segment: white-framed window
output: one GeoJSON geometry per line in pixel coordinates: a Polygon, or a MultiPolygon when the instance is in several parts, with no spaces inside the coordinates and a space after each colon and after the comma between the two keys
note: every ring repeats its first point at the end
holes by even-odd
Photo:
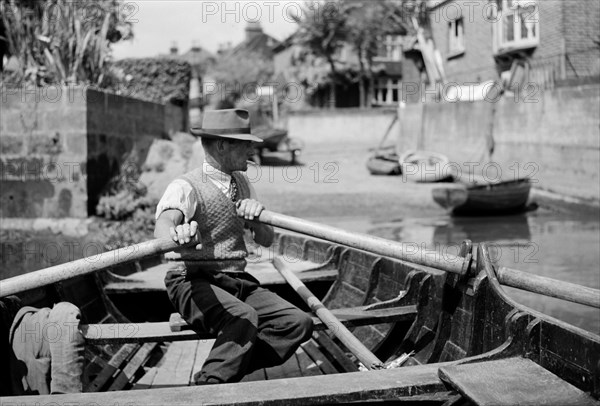
{"type": "Polygon", "coordinates": [[[373,105],[393,105],[398,104],[401,96],[401,83],[400,79],[386,78],[381,79],[376,79],[374,83],[374,94],[373,105]]]}
{"type": "Polygon", "coordinates": [[[402,60],[402,36],[398,35],[386,35],[382,40],[377,54],[374,58],[374,60],[379,61],[391,61],[396,62],[402,60]]]}
{"type": "Polygon", "coordinates": [[[535,0],[498,0],[499,6],[498,14],[494,19],[494,53],[501,54],[516,50],[532,48],[539,44],[539,15],[538,2],[535,0]]]}
{"type": "Polygon", "coordinates": [[[459,55],[465,52],[464,31],[464,25],[463,18],[460,18],[453,20],[448,23],[449,41],[448,52],[448,56],[451,57],[459,55]]]}

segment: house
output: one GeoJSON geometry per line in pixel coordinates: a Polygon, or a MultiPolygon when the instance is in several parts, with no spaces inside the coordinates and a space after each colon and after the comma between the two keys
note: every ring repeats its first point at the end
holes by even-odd
{"type": "MultiPolygon", "coordinates": [[[[359,74],[360,76],[359,60],[356,52],[350,44],[344,44],[335,56],[336,69],[344,78],[332,85],[330,74],[331,69],[324,59],[314,57],[294,42],[293,34],[274,50],[275,75],[279,80],[283,79],[288,83],[296,81],[303,87],[305,93],[303,99],[304,103],[297,103],[298,109],[307,104],[317,107],[359,107],[360,103],[359,74]]],[[[402,80],[420,81],[424,69],[421,56],[415,43],[415,37],[402,34],[388,35],[381,39],[377,53],[372,62],[373,80],[371,84],[367,83],[366,86],[372,86],[371,99],[368,107],[397,105],[401,97],[402,80]]]]}
{"type": "Polygon", "coordinates": [[[258,22],[249,22],[245,29],[245,39],[240,43],[228,51],[229,56],[239,58],[243,58],[251,55],[254,56],[259,56],[268,60],[272,60],[274,53],[273,49],[279,45],[280,41],[272,37],[264,32],[260,23],[258,22]]]}
{"type": "Polygon", "coordinates": [[[597,77],[600,73],[600,36],[599,32],[600,2],[593,0],[587,1],[535,0],[481,0],[477,1],[459,0],[430,0],[428,6],[431,34],[440,53],[446,77],[446,83],[469,84],[491,80],[522,89],[528,86],[531,92],[541,88],[551,88],[560,82],[580,80],[584,78],[597,77]]]}

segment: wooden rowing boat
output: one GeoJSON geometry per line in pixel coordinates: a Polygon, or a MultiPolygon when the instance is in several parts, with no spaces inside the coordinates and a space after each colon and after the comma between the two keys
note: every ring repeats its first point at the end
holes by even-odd
{"type": "MultiPolygon", "coordinates": [[[[279,227],[311,235],[281,234],[275,250],[263,253],[295,291],[302,293],[322,320],[315,319],[317,333],[283,366],[252,373],[242,383],[214,386],[186,387],[210,347],[210,336],[198,336],[174,315],[170,323],[165,319],[131,323],[105,293],[105,282],[97,278],[98,272],[129,262],[142,267],[145,260],[173,248],[174,242],[158,240],[104,254],[91,265],[89,260],[2,281],[1,295],[17,294],[30,303],[46,305],[60,299],[75,302],[84,312],[83,330],[87,343],[86,387],[90,390],[121,390],[113,393],[98,392],[44,396],[2,397],[0,404],[115,404],[195,404],[206,401],[215,404],[303,404],[372,401],[399,401],[409,404],[572,404],[596,404],[600,393],[600,337],[515,303],[504,293],[501,284],[550,295],[600,308],[600,291],[529,275],[492,264],[485,243],[473,248],[468,241],[463,242],[459,256],[443,255],[374,237],[353,233],[264,211],[259,220],[279,227]],[[310,263],[323,271],[336,270],[336,277],[320,304],[299,280],[304,272],[317,272],[300,266],[310,263]],[[379,363],[396,368],[381,369],[379,363]]],[[[136,305],[142,309],[151,303],[143,302],[136,305]]]]}
{"type": "Polygon", "coordinates": [[[372,175],[401,175],[401,168],[400,164],[399,157],[395,151],[388,152],[384,152],[380,151],[375,153],[370,157],[368,159],[366,164],[367,168],[372,175]]]}
{"type": "Polygon", "coordinates": [[[424,183],[447,181],[452,179],[452,173],[448,158],[442,154],[430,151],[416,150],[408,150],[400,156],[400,160],[401,170],[403,178],[411,182],[424,183]]]}
{"type": "Polygon", "coordinates": [[[472,215],[485,214],[503,214],[520,212],[524,210],[528,201],[531,187],[531,183],[529,179],[519,179],[515,180],[505,181],[495,183],[475,184],[466,184],[462,183],[443,185],[432,190],[432,199],[442,207],[447,209],[456,214],[472,215]]]}

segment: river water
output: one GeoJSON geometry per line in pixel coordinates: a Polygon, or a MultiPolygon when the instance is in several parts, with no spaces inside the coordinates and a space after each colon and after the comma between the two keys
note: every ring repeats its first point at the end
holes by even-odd
{"type": "MultiPolygon", "coordinates": [[[[458,245],[463,239],[471,239],[474,243],[491,242],[491,254],[500,265],[593,288],[600,289],[600,218],[538,210],[521,215],[494,217],[453,217],[445,215],[423,218],[407,218],[376,221],[363,217],[327,218],[319,219],[326,223],[348,230],[362,232],[384,238],[407,243],[414,243],[421,247],[456,254],[458,245]]],[[[3,231],[2,240],[0,279],[24,273],[102,252],[102,246],[86,237],[74,239],[50,233],[35,234],[3,231]]],[[[505,288],[510,296],[522,304],[600,335],[600,310],[511,288],[505,288]]]]}
{"type": "MultiPolygon", "coordinates": [[[[414,243],[421,247],[456,254],[458,245],[463,239],[470,239],[474,243],[487,242],[491,245],[490,253],[499,265],[593,288],[600,289],[600,217],[595,217],[539,210],[520,215],[491,217],[460,217],[442,216],[438,217],[399,219],[383,222],[373,222],[366,219],[328,219],[328,223],[344,228],[406,243],[414,243]]],[[[508,294],[519,303],[600,335],[600,310],[516,289],[504,287],[508,294]]]]}

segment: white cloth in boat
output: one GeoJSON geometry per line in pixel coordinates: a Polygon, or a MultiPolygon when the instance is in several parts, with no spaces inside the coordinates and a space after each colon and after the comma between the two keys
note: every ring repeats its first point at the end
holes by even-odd
{"type": "MultiPolygon", "coordinates": [[[[185,223],[190,222],[197,208],[197,200],[194,192],[190,184],[184,180],[180,179],[176,179],[169,184],[157,206],[155,217],[156,220],[164,210],[175,209],[179,210],[183,213],[185,223]]],[[[231,198],[230,192],[231,176],[215,168],[207,162],[203,162],[203,172],[212,183],[229,198],[231,198]]],[[[251,184],[249,184],[250,194],[252,199],[257,199],[255,190],[251,184]]]]}

